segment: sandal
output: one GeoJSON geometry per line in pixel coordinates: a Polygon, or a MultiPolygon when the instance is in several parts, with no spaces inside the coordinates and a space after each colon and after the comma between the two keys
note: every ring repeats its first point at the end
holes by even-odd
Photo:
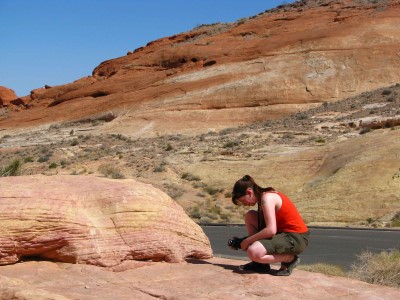
{"type": "Polygon", "coordinates": [[[270,265],[268,264],[264,264],[252,261],[252,262],[242,265],[239,266],[239,270],[266,274],[270,272],[270,265]]]}
{"type": "Polygon", "coordinates": [[[279,270],[278,270],[275,275],[278,276],[287,276],[291,275],[291,274],[293,270],[300,262],[300,258],[297,256],[296,255],[292,261],[292,262],[287,263],[283,262],[282,261],[281,265],[287,268],[279,270]]]}

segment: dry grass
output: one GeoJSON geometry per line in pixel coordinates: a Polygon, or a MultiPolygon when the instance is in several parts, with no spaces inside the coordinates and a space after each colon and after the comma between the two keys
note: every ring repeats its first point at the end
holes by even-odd
{"type": "Polygon", "coordinates": [[[342,266],[335,265],[322,263],[316,263],[318,264],[300,265],[298,268],[305,271],[319,273],[326,274],[324,275],[337,276],[345,277],[348,275],[345,271],[342,266]]]}
{"type": "Polygon", "coordinates": [[[124,174],[122,172],[120,167],[116,166],[113,164],[103,164],[99,166],[98,171],[106,177],[109,177],[115,179],[121,179],[125,178],[124,174]]]}
{"type": "Polygon", "coordinates": [[[298,268],[305,271],[320,273],[331,276],[349,277],[369,283],[376,284],[398,288],[400,287],[400,250],[393,250],[388,252],[384,251],[380,253],[373,253],[369,251],[365,251],[358,256],[358,260],[351,266],[351,270],[347,273],[341,266],[321,263],[306,265],[300,265],[298,268]]]}
{"type": "Polygon", "coordinates": [[[364,252],[358,257],[358,261],[352,265],[352,270],[349,274],[350,277],[363,281],[370,283],[383,285],[400,288],[400,250],[393,250],[389,252],[384,251],[378,254],[374,254],[368,251],[364,252]]]}
{"type": "Polygon", "coordinates": [[[15,176],[16,176],[20,175],[21,171],[21,166],[22,164],[20,160],[16,159],[17,160],[14,160],[7,166],[3,168],[0,167],[0,177],[15,176]]]}

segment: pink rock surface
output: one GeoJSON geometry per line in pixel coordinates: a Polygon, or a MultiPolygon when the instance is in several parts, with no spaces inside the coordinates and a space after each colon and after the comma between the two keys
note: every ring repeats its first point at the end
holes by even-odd
{"type": "Polygon", "coordinates": [[[17,263],[22,257],[37,257],[63,262],[89,264],[108,267],[116,266],[127,260],[145,260],[179,262],[189,257],[198,258],[210,258],[212,254],[210,243],[203,230],[187,216],[182,208],[167,195],[150,185],[131,180],[117,180],[88,176],[38,176],[0,177],[0,265],[17,263]]]}
{"type": "Polygon", "coordinates": [[[28,262],[0,267],[0,299],[83,299],[87,300],[116,299],[122,300],[127,299],[225,299],[229,300],[242,299],[360,299],[400,299],[400,289],[369,284],[348,278],[323,275],[295,269],[290,277],[277,277],[265,274],[243,273],[236,271],[238,265],[244,262],[219,258],[214,258],[206,260],[195,260],[174,264],[170,264],[158,262],[145,266],[120,272],[112,272],[106,269],[94,266],[46,262],[28,262]]]}

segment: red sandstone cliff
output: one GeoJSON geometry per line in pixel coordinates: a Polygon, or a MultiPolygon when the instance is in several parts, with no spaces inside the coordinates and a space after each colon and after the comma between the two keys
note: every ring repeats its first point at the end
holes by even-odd
{"type": "Polygon", "coordinates": [[[364,1],[301,1],[230,24],[217,24],[202,26],[191,31],[157,40],[122,57],[106,61],[94,69],[93,75],[65,85],[36,89],[30,94],[29,109],[17,112],[11,111],[6,118],[0,118],[0,127],[34,126],[40,124],[80,119],[110,111],[118,117],[119,122],[110,125],[109,130],[133,135],[176,132],[185,133],[196,133],[268,119],[275,119],[296,111],[308,108],[322,102],[336,101],[369,90],[399,82],[400,52],[400,1],[381,1],[376,4],[364,1]]]}

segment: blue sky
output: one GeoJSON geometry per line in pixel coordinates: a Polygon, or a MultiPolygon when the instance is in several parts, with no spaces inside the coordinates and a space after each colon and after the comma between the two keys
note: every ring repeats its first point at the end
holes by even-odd
{"type": "Polygon", "coordinates": [[[14,90],[18,96],[28,95],[32,89],[50,85],[66,84],[80,78],[91,75],[93,69],[103,61],[125,55],[129,51],[145,45],[150,41],[190,30],[199,25],[220,22],[233,22],[242,18],[252,16],[281,4],[295,1],[238,0],[90,0],[0,0],[0,86],[5,86],[14,90]]]}

